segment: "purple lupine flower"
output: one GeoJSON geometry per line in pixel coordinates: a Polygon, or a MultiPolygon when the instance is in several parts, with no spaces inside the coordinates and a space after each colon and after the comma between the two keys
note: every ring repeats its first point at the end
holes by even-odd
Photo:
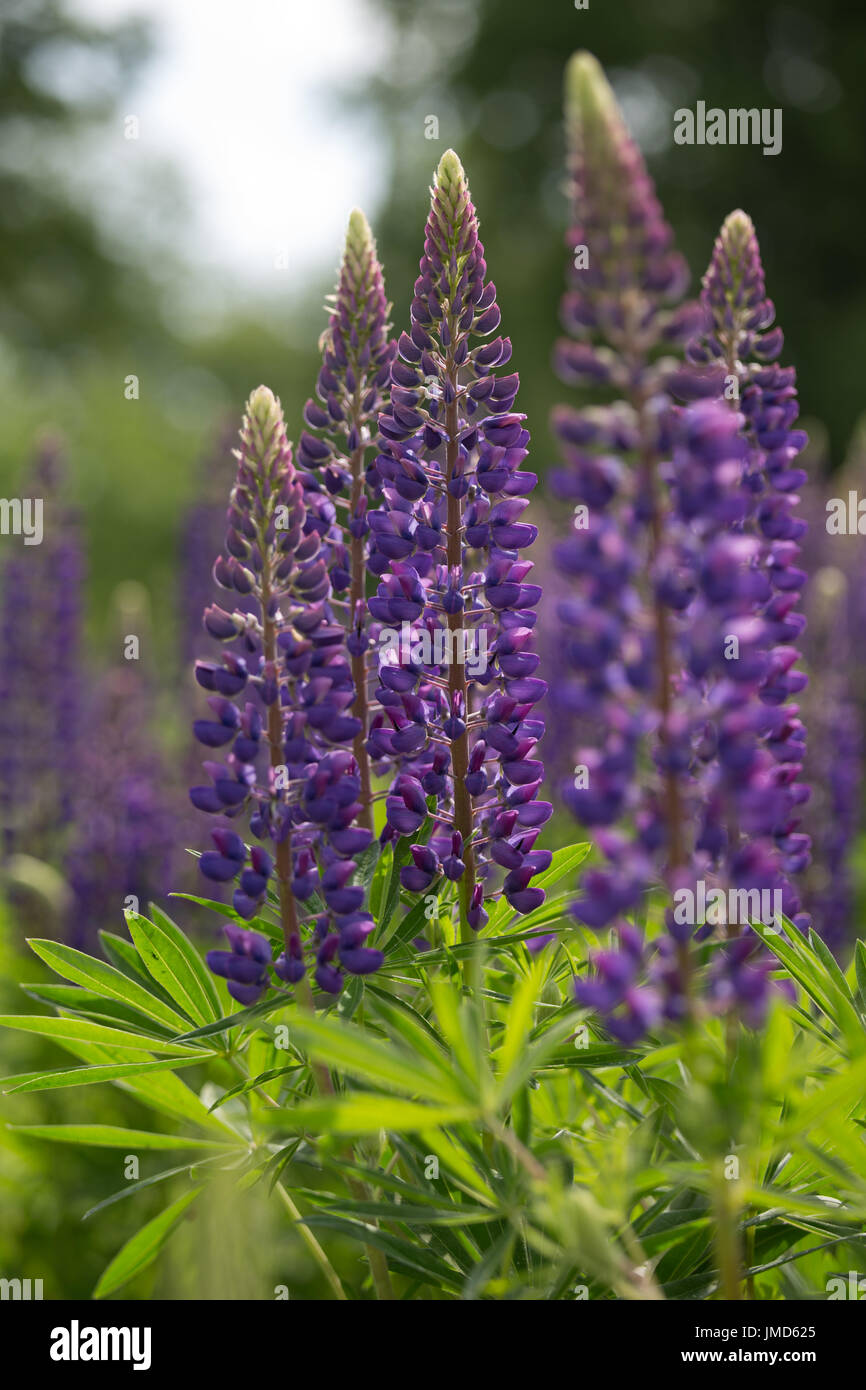
{"type": "MultiPolygon", "coordinates": [[[[352,711],[360,726],[352,745],[361,780],[359,824],[373,830],[371,752],[367,745],[371,719],[369,689],[373,635],[366,610],[366,571],[377,538],[371,534],[368,512],[372,499],[381,489],[371,460],[377,448],[377,422],[390,397],[390,368],[397,347],[389,335],[390,325],[382,271],[371,230],[363,213],[356,209],[350,217],[341,268],[327,327],[321,341],[323,359],[316,386],[316,398],[307,400],[297,452],[308,510],[315,508],[334,595],[331,602],[343,606],[355,695],[352,711]],[[342,519],[337,507],[346,509],[342,519]]],[[[395,517],[390,524],[396,533],[401,518],[395,517]]]]}
{"type": "MultiPolygon", "coordinates": [[[[743,418],[720,402],[708,401],[686,410],[679,425],[687,435],[674,452],[672,492],[680,521],[688,521],[692,565],[680,564],[695,589],[683,616],[681,684],[692,700],[691,741],[700,806],[690,874],[733,892],[763,890],[780,895],[775,900],[788,915],[798,910],[799,901],[787,878],[792,869],[789,840],[790,770],[781,745],[790,717],[778,714],[775,685],[788,679],[789,654],[780,661],[774,622],[766,615],[773,588],[762,559],[761,541],[745,529],[752,506],[749,445],[743,431],[743,418]]],[[[737,923],[729,923],[728,935],[736,934],[737,923]]]]}
{"type": "MultiPolygon", "coordinates": [[[[773,576],[790,554],[774,550],[765,566],[761,538],[748,529],[755,508],[756,462],[748,436],[748,420],[720,401],[725,366],[710,355],[685,366],[662,350],[686,345],[709,323],[711,305],[677,305],[685,278],[642,162],[596,61],[581,53],[570,64],[567,87],[576,209],[574,288],[564,301],[564,323],[574,339],[557,348],[559,370],[571,384],[604,385],[622,396],[611,406],[555,412],[554,427],[564,445],[567,469],[557,476],[558,492],[575,506],[574,527],[555,555],[574,588],[558,606],[568,678],[562,685],[558,708],[570,712],[585,743],[574,755],[576,776],[563,787],[565,803],[590,827],[607,862],[585,871],[575,915],[595,930],[619,924],[660,881],[669,897],[701,880],[710,888],[780,891],[786,912],[799,907],[787,875],[797,870],[803,849],[792,808],[804,794],[791,776],[801,738],[791,709],[776,709],[800,685],[792,654],[776,646],[791,605],[773,602],[773,576]],[[695,402],[684,410],[673,405],[673,396],[695,402]]],[[[620,946],[621,964],[605,956],[602,975],[639,989],[643,962],[662,1017],[679,1020],[692,1008],[690,944],[714,927],[667,910],[668,932],[640,962],[632,948],[620,946]]],[[[597,1002],[616,1037],[636,1038],[642,1029],[640,1007],[615,1015],[625,995],[597,1002]]],[[[746,998],[754,976],[735,974],[725,999],[746,998]]]]}
{"type": "Polygon", "coordinates": [[[863,765],[862,713],[856,702],[853,677],[850,585],[842,569],[825,564],[810,576],[807,636],[811,675],[806,704],[809,732],[808,764],[816,770],[812,780],[813,794],[808,807],[808,825],[812,835],[813,852],[804,895],[817,933],[837,955],[850,944],[854,918],[854,896],[851,855],[860,824],[863,765]]]}
{"type": "Polygon", "coordinates": [[[231,950],[213,950],[207,953],[207,964],[214,973],[227,980],[227,988],[232,997],[245,1006],[257,1003],[270,984],[268,969],[272,962],[272,948],[269,939],[256,931],[241,929],[229,923],[225,928],[231,950]]]}
{"type": "Polygon", "coordinates": [[[810,789],[799,780],[805,748],[805,732],[798,705],[790,702],[806,685],[806,676],[795,668],[800,655],[797,643],[806,621],[796,608],[806,575],[797,564],[799,541],[807,526],[798,514],[798,489],[808,476],[795,460],[807,442],[806,432],[794,428],[798,413],[794,369],[775,365],[783,344],[781,329],[772,327],[776,310],[766,294],[758,244],[751,218],[738,209],[727,218],[717,239],[703,284],[702,301],[707,313],[706,329],[689,344],[689,359],[704,369],[724,373],[724,398],[741,411],[742,431],[748,447],[743,476],[752,504],[737,529],[757,547],[752,558],[753,583],[764,588],[754,607],[753,627],[760,619],[768,629],[773,644],[764,655],[759,697],[768,714],[761,738],[775,765],[764,799],[775,803],[770,815],[771,856],[783,877],[784,911],[802,927],[809,923],[791,879],[809,863],[809,838],[801,829],[802,808],[810,789]]]}
{"type": "Polygon", "coordinates": [[[72,805],[73,838],[64,865],[71,896],[66,937],[77,947],[93,947],[99,928],[112,925],[124,908],[141,909],[151,899],[169,892],[179,824],[164,795],[168,771],[150,730],[152,693],[131,662],[107,671],[85,704],[83,714],[88,735],[82,742],[79,778],[72,805]]]}
{"type": "Polygon", "coordinates": [[[4,853],[23,851],[38,858],[55,859],[67,829],[79,772],[82,684],[81,647],[84,565],[78,516],[63,500],[64,465],[58,443],[47,440],[41,447],[24,489],[27,497],[42,506],[42,536],[40,544],[25,544],[22,537],[8,542],[11,552],[3,567],[0,630],[0,798],[4,853]]]}
{"type": "Polygon", "coordinates": [[[206,451],[198,466],[195,496],[181,518],[178,551],[178,580],[180,597],[178,617],[178,649],[181,667],[185,674],[191,671],[195,660],[201,649],[202,611],[219,596],[212,573],[213,558],[223,543],[226,511],[226,495],[231,486],[235,470],[232,452],[234,427],[225,425],[211,448],[206,451]]]}
{"type": "Polygon", "coordinates": [[[758,944],[753,935],[748,934],[726,942],[717,952],[709,977],[708,998],[720,1012],[735,1010],[744,1023],[752,1029],[759,1029],[765,1020],[773,989],[769,975],[775,963],[765,952],[760,958],[756,954],[758,944]]]}
{"type": "Polygon", "coordinates": [[[646,972],[645,952],[640,933],[633,927],[624,924],[619,928],[617,950],[594,953],[591,957],[593,977],[575,980],[574,990],[577,1003],[602,1015],[607,1031],[620,1042],[627,1045],[638,1041],[660,1020],[662,1012],[662,997],[656,988],[643,982],[646,972]]]}
{"type": "MultiPolygon", "coordinates": [[[[205,630],[225,643],[242,639],[244,656],[228,651],[221,662],[197,662],[196,680],[208,693],[209,714],[194,723],[196,739],[216,755],[203,764],[210,780],[190,791],[196,808],[223,818],[212,832],[213,847],[199,861],[203,875],[216,883],[236,883],[232,906],[246,921],[254,918],[266,904],[273,879],[279,902],[285,952],[274,965],[279,977],[299,985],[305,975],[304,948],[313,950],[319,987],[333,993],[342,988],[343,972],[367,973],[381,964],[381,953],[361,945],[373,924],[350,885],[354,859],[372,840],[368,828],[358,825],[360,774],[350,748],[360,724],[350,713],[354,691],[343,629],[332,621],[328,605],[330,585],[319,533],[309,522],[301,478],[295,469],[278,400],[263,386],[251,395],[241,432],[237,476],[227,515],[226,552],[213,567],[218,585],[247,599],[251,612],[211,605],[204,613],[205,630]],[[296,904],[318,891],[325,905],[304,936],[296,904]],[[261,843],[249,849],[233,823],[248,812],[251,833],[261,843]]],[[[234,964],[229,979],[246,992],[264,989],[265,977],[239,978],[251,966],[234,964]]],[[[266,969],[260,949],[243,934],[232,940],[232,955],[248,956],[266,969]]],[[[233,992],[242,1004],[254,995],[233,992]]]]}
{"type": "Polygon", "coordinates": [[[674,684],[672,621],[686,599],[670,566],[666,520],[671,511],[666,470],[672,437],[670,379],[683,370],[676,359],[659,353],[686,343],[704,318],[700,306],[680,303],[688,278],[639,152],[627,130],[600,67],[592,56],[581,52],[570,61],[566,78],[567,125],[575,218],[568,240],[574,256],[570,288],[563,299],[562,318],[569,337],[556,345],[555,364],[569,384],[594,388],[601,382],[621,396],[611,405],[581,409],[563,406],[554,412],[553,427],[562,445],[565,465],[554,477],[555,491],[575,508],[571,534],[555,548],[556,561],[572,592],[558,604],[563,671],[551,696],[558,718],[570,720],[577,734],[571,761],[575,774],[563,787],[564,802],[594,835],[608,862],[585,871],[575,913],[582,922],[600,929],[635,907],[660,872],[677,870],[687,863],[686,822],[682,782],[683,718],[674,684]],[[638,785],[638,761],[652,736],[659,773],[658,785],[638,785]],[[617,830],[629,820],[634,833],[617,830]]]}
{"type": "Polygon", "coordinates": [[[552,808],[535,797],[544,771],[534,752],[544,727],[532,710],[545,692],[532,642],[539,588],[531,579],[532,562],[524,557],[537,531],[523,516],[537,476],[523,469],[529,438],[522,415],[514,412],[518,375],[500,373],[511,357],[511,343],[498,334],[500,315],[478,234],[478,223],[461,162],[449,149],[437,168],[408,332],[402,333],[391,372],[391,399],[378,424],[384,447],[375,464],[386,505],[369,515],[382,575],[369,612],[382,626],[378,691],[384,718],[371,734],[371,751],[384,752],[401,765],[387,800],[387,837],[417,836],[432,806],[432,829],[426,844],[413,846],[413,862],[401,871],[406,891],[423,891],[441,875],[458,885],[463,940],[486,922],[484,883],[495,868],[503,871],[502,890],[515,911],[528,912],[544,899],[531,880],[549,864],[551,855],[533,846],[552,808]]]}

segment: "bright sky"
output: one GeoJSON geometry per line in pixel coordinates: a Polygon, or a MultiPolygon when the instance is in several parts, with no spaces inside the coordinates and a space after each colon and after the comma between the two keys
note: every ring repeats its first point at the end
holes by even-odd
{"type": "MultiPolygon", "coordinates": [[[[72,0],[73,7],[85,17],[106,22],[137,14],[153,22],[158,48],[135,91],[129,94],[128,113],[140,117],[140,149],[174,161],[190,191],[195,220],[188,252],[197,262],[226,268],[233,279],[260,288],[273,278],[276,257],[284,257],[292,282],[336,263],[351,207],[362,204],[371,217],[384,187],[385,173],[374,130],[338,104],[331,92],[348,78],[361,80],[387,59],[388,37],[382,18],[363,0],[72,0]]],[[[116,131],[106,131],[104,158],[116,159],[116,131]]]]}

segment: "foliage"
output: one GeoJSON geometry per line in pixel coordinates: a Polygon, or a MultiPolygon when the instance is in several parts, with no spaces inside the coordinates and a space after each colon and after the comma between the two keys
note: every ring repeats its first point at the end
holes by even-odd
{"type": "MultiPolygon", "coordinates": [[[[265,1191],[277,1199],[326,1276],[331,1297],[370,1297],[362,1265],[337,1275],[328,1254],[332,1242],[352,1241],[386,1255],[396,1298],[557,1300],[579,1298],[820,1297],[834,1270],[866,1268],[861,1236],[866,1207],[862,1128],[866,1127],[866,944],[846,977],[817,939],[805,940],[792,925],[766,940],[798,994],[794,1004],[780,997],[763,1032],[731,1032],[714,1019],[672,1041],[654,1037],[631,1049],[609,1042],[571,1001],[572,933],[562,892],[585,846],[559,850],[545,877],[552,896],[533,922],[503,906],[471,946],[460,945],[453,904],[441,903],[430,951],[411,950],[398,894],[389,894],[395,852],[389,845],[371,873],[368,896],[378,904],[376,941],[390,938],[387,964],[376,976],[355,978],[338,1003],[310,1016],[280,995],[248,1010],[236,1011],[189,941],[161,909],[128,919],[129,936],[103,939],[112,964],[45,941],[30,946],[67,985],[28,985],[28,995],[54,1012],[2,1017],[3,1025],[49,1039],[74,1058],[77,1065],[8,1077],[4,1089],[14,1095],[104,1083],[132,1095],[158,1118],[147,1129],[83,1121],[13,1126],[14,1136],[139,1154],[144,1175],[99,1202],[129,1234],[96,1283],[96,1298],[135,1288],[194,1206],[228,1172],[243,1204],[265,1191]],[[161,1207],[142,1224],[113,1206],[155,1187],[161,1207]],[[474,996],[461,987],[460,959],[474,949],[483,959],[483,988],[474,996]],[[324,1097],[316,1091],[313,1066],[328,1068],[335,1090],[324,1097]],[[525,941],[542,927],[554,941],[534,956],[525,941]]],[[[269,906],[256,926],[276,934],[276,912],[269,906]]]]}

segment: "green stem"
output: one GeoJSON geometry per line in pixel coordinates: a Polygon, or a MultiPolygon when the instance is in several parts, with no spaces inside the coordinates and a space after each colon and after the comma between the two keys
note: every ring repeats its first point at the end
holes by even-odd
{"type": "MultiPolygon", "coordinates": [[[[290,939],[299,933],[294,895],[292,891],[291,836],[287,832],[276,846],[275,860],[282,932],[287,958],[290,953],[290,939]]],[[[276,663],[276,633],[274,620],[269,616],[271,575],[269,564],[265,558],[261,580],[264,636],[264,655],[266,662],[276,663]]],[[[394,1296],[386,1259],[380,1250],[365,1246],[377,1296],[380,1300],[392,1300],[394,1296]]],[[[268,737],[271,767],[275,769],[281,766],[283,731],[279,700],[268,706],[268,737]]],[[[319,1092],[328,1097],[336,1094],[328,1067],[310,1059],[311,1074],[319,1092]]],[[[311,1015],[316,1012],[309,979],[305,976],[294,986],[297,1005],[311,1015]]],[[[347,1184],[355,1200],[369,1200],[369,1192],[365,1185],[347,1178],[347,1184]]],[[[353,1151],[349,1147],[343,1156],[354,1162],[353,1151]]],[[[263,546],[263,555],[267,556],[267,548],[263,546]]]]}
{"type": "MultiPolygon", "coordinates": [[[[463,964],[464,982],[470,993],[477,994],[483,981],[477,938],[467,919],[476,880],[475,850],[472,841],[473,827],[471,797],[466,786],[469,763],[468,727],[464,733],[451,741],[451,767],[454,792],[454,829],[462,835],[465,870],[459,884],[460,944],[473,946],[472,952],[463,964]]],[[[447,614],[449,636],[448,696],[452,711],[456,700],[462,700],[465,720],[470,714],[462,644],[457,637],[463,623],[463,614],[458,612],[447,614]]],[[[452,348],[449,352],[446,370],[454,398],[446,408],[446,484],[451,483],[459,458],[459,415],[457,399],[458,372],[452,348]]],[[[447,564],[450,575],[455,569],[463,574],[461,501],[447,492],[447,564]]],[[[457,337],[457,323],[451,321],[452,341],[457,337]]]]}
{"type": "Polygon", "coordinates": [[[727,1301],[740,1301],[742,1297],[742,1265],[739,1232],[739,1213],[736,1201],[732,1200],[732,1183],[725,1179],[722,1162],[717,1162],[713,1200],[715,1222],[715,1242],[719,1273],[720,1296],[727,1301]]]}
{"type": "MultiPolygon", "coordinates": [[[[359,769],[360,785],[358,824],[373,832],[372,781],[369,755],[366,747],[369,730],[369,710],[367,658],[365,652],[351,655],[351,664],[355,693],[353,712],[362,725],[353,742],[353,751],[359,769]]],[[[366,573],[363,537],[351,535],[349,547],[350,555],[350,592],[348,625],[350,629],[355,620],[356,607],[365,600],[366,573]]],[[[350,463],[352,478],[349,516],[354,518],[363,495],[364,473],[364,446],[360,445],[352,454],[350,463]]],[[[360,388],[356,387],[354,402],[354,421],[359,431],[361,426],[360,388]]]]}
{"type": "Polygon", "coordinates": [[[277,1181],[276,1188],[287,1210],[296,1224],[301,1238],[305,1243],[338,1300],[347,1302],[347,1297],[339,1277],[330,1262],[327,1255],[313,1233],[305,1223],[301,1213],[283,1184],[277,1181]]]}

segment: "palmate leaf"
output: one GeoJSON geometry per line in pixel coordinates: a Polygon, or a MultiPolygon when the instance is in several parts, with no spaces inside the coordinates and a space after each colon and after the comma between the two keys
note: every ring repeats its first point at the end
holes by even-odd
{"type": "Polygon", "coordinates": [[[857,1002],[845,977],[832,953],[818,934],[810,928],[808,938],[808,944],[823,965],[828,975],[836,986],[840,994],[857,1010],[857,1002]]]}
{"type": "Polygon", "coordinates": [[[373,872],[368,889],[368,906],[375,922],[380,918],[388,874],[388,870],[390,855],[390,847],[382,847],[377,839],[374,843],[379,845],[380,852],[377,856],[373,872]]]}
{"type": "Polygon", "coordinates": [[[553,856],[549,868],[532,880],[533,885],[546,890],[562,880],[571,876],[588,855],[592,847],[590,842],[582,842],[571,846],[563,847],[553,852],[553,856]]]}
{"type": "MultiPolygon", "coordinates": [[[[440,1172],[444,1170],[453,1184],[477,1200],[495,1202],[493,1171],[488,1163],[479,1160],[478,1154],[470,1152],[461,1141],[460,1134],[441,1129],[426,1128],[418,1132],[418,1156],[423,1159],[429,1153],[439,1158],[440,1172]]],[[[404,1142],[404,1147],[409,1147],[411,1140],[404,1142]]]]}
{"type": "MultiPolygon", "coordinates": [[[[641,1060],[645,1053],[640,1050],[628,1049],[612,1043],[595,1043],[583,1048],[570,1047],[566,1050],[555,1052],[538,1065],[538,1071],[541,1073],[564,1068],[568,1069],[618,1067],[626,1067],[641,1060]]],[[[649,1079],[657,1081],[657,1077],[649,1079]]]]}
{"type": "Polygon", "coordinates": [[[462,993],[453,981],[440,976],[430,980],[428,988],[433,1003],[436,1022],[452,1053],[455,1075],[464,1074],[470,1094],[491,1095],[495,1086],[486,1046],[482,1038],[480,1012],[473,1000],[462,998],[462,993]]]}
{"type": "Polygon", "coordinates": [[[97,1284],[93,1295],[95,1299],[103,1298],[116,1291],[149,1266],[160,1252],[188,1208],[202,1190],[201,1186],[193,1188],[138,1231],[122,1248],[104,1271],[97,1284]]]}
{"type": "MultiPolygon", "coordinates": [[[[422,1182],[412,1182],[384,1168],[370,1168],[358,1162],[350,1162],[342,1155],[329,1155],[325,1152],[321,1157],[321,1168],[342,1180],[347,1176],[353,1176],[368,1184],[373,1189],[393,1192],[400,1201],[416,1206],[441,1204],[447,1175],[442,1175],[434,1182],[426,1179],[422,1182]]],[[[483,1194],[477,1187],[471,1193],[474,1205],[485,1205],[488,1210],[500,1209],[486,1189],[483,1194]]],[[[419,1151],[426,1160],[434,1150],[422,1148],[425,1139],[422,1133],[419,1142],[419,1151]]],[[[314,1189],[312,1195],[317,1202],[323,1200],[322,1192],[314,1189]]]]}
{"type": "Polygon", "coordinates": [[[407,837],[399,837],[392,845],[388,875],[377,925],[379,930],[375,933],[375,943],[381,949],[389,941],[391,934],[389,928],[399,902],[400,892],[400,884],[399,877],[401,868],[410,863],[410,848],[412,841],[407,837]]]}
{"type": "Polygon", "coordinates": [[[842,1243],[866,1239],[866,1233],[860,1232],[853,1232],[847,1235],[830,1240],[804,1250],[790,1251],[770,1262],[748,1268],[745,1272],[747,1276],[753,1277],[772,1269],[785,1265],[842,1243]]]}
{"type": "Polygon", "coordinates": [[[415,938],[422,935],[427,921],[427,897],[437,893],[442,881],[441,877],[431,882],[426,894],[417,901],[399,923],[387,943],[387,960],[392,961],[399,961],[404,955],[417,956],[417,950],[411,944],[415,938]]]}
{"type": "Polygon", "coordinates": [[[33,950],[54,971],[66,979],[129,1005],[146,1017],[175,1032],[183,1030],[187,1025],[184,1017],[119,970],[105,962],[52,940],[30,939],[29,944],[33,950]]]}
{"type": "MultiPolygon", "coordinates": [[[[219,1017],[221,1009],[212,1007],[210,999],[184,954],[172,939],[161,927],[138,914],[128,911],[125,915],[128,929],[134,944],[149,973],[194,1024],[203,1025],[219,1017]]],[[[188,1027],[185,1020],[181,1025],[181,1029],[188,1027]]]]}

